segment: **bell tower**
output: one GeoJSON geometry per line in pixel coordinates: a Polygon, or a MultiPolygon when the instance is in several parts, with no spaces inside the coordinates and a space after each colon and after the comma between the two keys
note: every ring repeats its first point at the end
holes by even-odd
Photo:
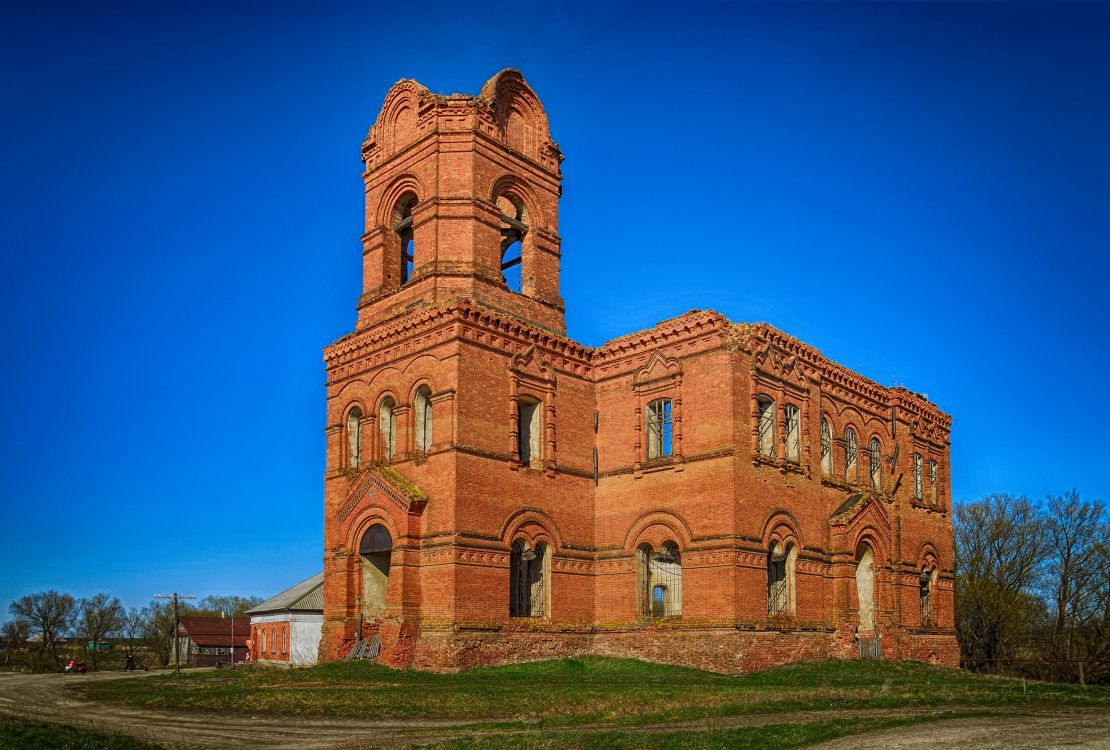
{"type": "Polygon", "coordinates": [[[464,298],[561,335],[565,334],[564,306],[559,287],[560,239],[558,235],[558,200],[561,193],[561,151],[550,135],[547,116],[538,98],[518,70],[505,69],[486,82],[478,95],[436,95],[415,81],[402,80],[392,87],[362,147],[366,203],[363,241],[363,291],[358,304],[358,330],[421,307],[464,298]]]}

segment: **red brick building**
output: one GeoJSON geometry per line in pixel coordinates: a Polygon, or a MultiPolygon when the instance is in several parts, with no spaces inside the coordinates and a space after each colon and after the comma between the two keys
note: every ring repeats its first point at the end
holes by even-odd
{"type": "Polygon", "coordinates": [[[359,639],[380,638],[381,660],[393,665],[441,669],[586,653],[632,656],[736,672],[799,658],[867,654],[957,663],[952,606],[952,532],[949,511],[949,416],[905,388],[885,388],[824,358],[819,351],[766,324],[733,323],[713,311],[695,311],[590,349],[567,338],[559,287],[561,156],[538,98],[516,70],[503,71],[487,82],[478,95],[434,95],[414,81],[393,86],[362,148],[366,199],[363,278],[356,330],[325,349],[328,383],[323,660],[344,658],[359,639]]]}

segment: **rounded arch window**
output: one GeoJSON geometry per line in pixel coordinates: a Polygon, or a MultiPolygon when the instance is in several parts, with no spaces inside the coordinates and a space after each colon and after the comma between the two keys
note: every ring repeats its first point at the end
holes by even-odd
{"type": "Polygon", "coordinates": [[[877,491],[881,490],[882,479],[881,462],[881,446],[878,438],[874,437],[870,441],[869,446],[870,468],[870,480],[872,488],[877,491]]]}
{"type": "Polygon", "coordinates": [[[417,451],[428,453],[431,447],[433,434],[431,390],[427,384],[419,386],[414,396],[415,446],[417,451]]]}
{"type": "Polygon", "coordinates": [[[845,479],[850,482],[858,481],[858,453],[859,451],[856,433],[852,426],[845,429],[844,437],[845,445],[845,479]]]}
{"type": "Polygon", "coordinates": [[[501,223],[500,266],[504,282],[511,291],[519,293],[523,291],[524,269],[524,240],[529,228],[529,216],[525,203],[512,193],[504,193],[495,200],[499,213],[501,223]]]}
{"type": "Polygon", "coordinates": [[[393,229],[396,236],[400,252],[400,284],[405,285],[412,277],[415,259],[415,249],[412,212],[418,203],[418,199],[415,194],[409,192],[401,196],[395,205],[392,213],[393,229]]]}
{"type": "Polygon", "coordinates": [[[644,617],[658,617],[677,616],[681,614],[682,589],[682,579],[681,556],[677,544],[672,541],[665,541],[656,552],[650,544],[643,544],[638,547],[636,553],[638,588],[638,613],[644,617]]]}
{"type": "Polygon", "coordinates": [[[546,613],[550,573],[550,564],[547,543],[540,541],[533,546],[523,539],[519,539],[512,544],[510,559],[510,586],[509,599],[510,617],[543,617],[546,613]]]}
{"type": "Polygon", "coordinates": [[[831,476],[832,472],[832,434],[831,427],[827,418],[822,415],[820,430],[820,447],[821,455],[820,459],[822,472],[827,476],[831,476]]]}
{"type": "Polygon", "coordinates": [[[387,395],[381,402],[379,409],[379,424],[381,440],[381,456],[384,461],[391,461],[394,455],[396,437],[394,413],[395,409],[395,400],[387,395]]]}
{"type": "Polygon", "coordinates": [[[363,415],[362,409],[358,406],[354,406],[348,411],[346,429],[348,445],[348,464],[350,468],[359,468],[361,460],[361,453],[362,437],[361,422],[363,415]]]}

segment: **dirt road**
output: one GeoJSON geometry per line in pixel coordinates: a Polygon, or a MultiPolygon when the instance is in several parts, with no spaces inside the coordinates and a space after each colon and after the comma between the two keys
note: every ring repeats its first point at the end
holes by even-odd
{"type": "MultiPolygon", "coordinates": [[[[128,734],[173,750],[242,749],[297,750],[407,747],[417,743],[475,734],[460,721],[396,720],[246,715],[229,713],[166,711],[122,707],[88,701],[74,687],[93,680],[144,679],[142,674],[100,673],[80,676],[0,674],[0,714],[128,734]],[[436,730],[434,737],[413,735],[412,730],[436,730]]],[[[1024,715],[1003,709],[1005,715],[960,719],[902,727],[839,740],[819,746],[825,750],[912,750],[941,747],[1011,750],[1061,747],[1103,750],[1110,747],[1110,711],[1062,711],[1024,715]]],[[[893,711],[884,709],[798,713],[723,718],[619,729],[648,732],[697,731],[870,716],[917,716],[938,713],[938,709],[912,708],[893,711]]],[[[610,725],[597,724],[559,730],[565,732],[599,732],[617,728],[610,725]]]]}

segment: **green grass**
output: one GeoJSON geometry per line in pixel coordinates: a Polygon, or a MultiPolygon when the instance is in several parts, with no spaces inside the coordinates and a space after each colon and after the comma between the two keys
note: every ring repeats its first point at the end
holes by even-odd
{"type": "Polygon", "coordinates": [[[826,661],[793,664],[743,676],[725,676],[692,669],[620,659],[586,657],[481,669],[450,675],[394,670],[372,663],[336,663],[308,669],[286,670],[268,669],[230,670],[101,682],[85,688],[90,698],[133,706],[230,711],[257,714],[293,714],[408,719],[449,719],[479,722],[491,728],[519,726],[523,720],[533,727],[605,722],[625,725],[776,712],[919,706],[958,708],[1027,705],[1110,706],[1110,690],[986,677],[915,662],[826,661]]]}
{"type": "Polygon", "coordinates": [[[450,740],[428,746],[432,750],[540,750],[544,749],[607,750],[787,750],[844,736],[926,721],[935,721],[956,716],[955,714],[905,719],[851,719],[730,729],[680,732],[642,732],[614,731],[575,735],[564,733],[500,734],[450,740]]]}
{"type": "Polygon", "coordinates": [[[25,721],[6,717],[0,717],[0,750],[158,750],[158,746],[143,742],[124,735],[103,733],[75,728],[58,724],[25,721]]]}

